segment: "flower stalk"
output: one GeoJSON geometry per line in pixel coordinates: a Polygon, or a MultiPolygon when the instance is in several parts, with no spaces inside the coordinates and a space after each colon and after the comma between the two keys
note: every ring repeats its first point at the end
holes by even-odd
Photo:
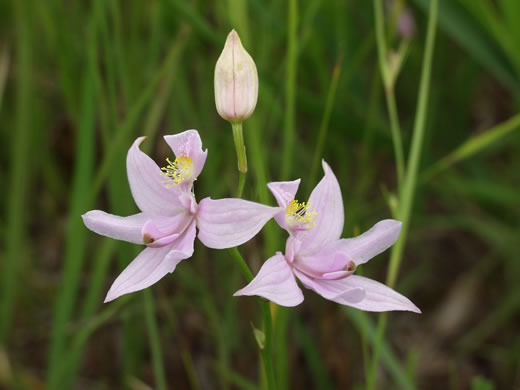
{"type": "MultiPolygon", "coordinates": [[[[276,389],[276,385],[274,373],[272,354],[272,316],[269,302],[265,301],[260,304],[262,305],[264,328],[264,333],[265,337],[264,342],[264,347],[260,349],[262,356],[263,364],[269,390],[276,389]]],[[[242,273],[248,282],[252,281],[254,277],[249,268],[246,262],[236,247],[229,250],[229,251],[241,270],[242,273]]]]}
{"type": "Polygon", "coordinates": [[[387,107],[390,120],[392,138],[394,149],[394,153],[396,161],[396,168],[398,187],[400,190],[405,172],[405,166],[403,149],[400,124],[396,105],[394,89],[395,81],[397,76],[395,66],[392,68],[389,63],[389,60],[384,33],[383,4],[382,0],[374,0],[374,12],[379,65],[383,81],[387,107]]]}
{"type": "MultiPolygon", "coordinates": [[[[406,171],[402,185],[402,189],[399,191],[400,199],[398,210],[399,218],[403,221],[403,226],[400,240],[398,240],[391,253],[390,264],[386,282],[390,287],[395,285],[409,227],[418,174],[419,165],[425,129],[426,109],[428,102],[433,55],[438,12],[438,0],[431,0],[428,15],[428,23],[424,58],[422,66],[418,103],[415,120],[411,148],[406,171]]],[[[366,389],[371,390],[375,388],[375,379],[386,326],[387,318],[384,313],[379,319],[377,332],[369,375],[367,379],[366,389]]],[[[383,21],[377,17],[379,1],[375,0],[376,26],[383,21]]]]}
{"type": "Polygon", "coordinates": [[[237,197],[241,198],[242,195],[248,168],[247,163],[246,149],[245,147],[243,135],[243,127],[242,122],[238,123],[232,123],[233,137],[237,156],[237,160],[239,173],[239,180],[237,193],[237,197]]]}

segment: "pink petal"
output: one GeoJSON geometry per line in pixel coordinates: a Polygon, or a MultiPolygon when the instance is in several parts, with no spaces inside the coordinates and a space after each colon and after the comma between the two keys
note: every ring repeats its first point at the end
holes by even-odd
{"type": "Polygon", "coordinates": [[[343,279],[344,283],[352,288],[362,288],[366,293],[365,298],[360,302],[351,304],[349,305],[361,310],[377,312],[399,310],[421,313],[420,309],[409,300],[409,299],[398,293],[386,285],[365,277],[354,275],[343,279]]]}
{"type": "Polygon", "coordinates": [[[301,246],[301,241],[297,240],[299,239],[293,236],[291,234],[286,241],[285,256],[286,260],[290,263],[294,263],[293,262],[301,246]]]}
{"type": "Polygon", "coordinates": [[[183,233],[186,228],[194,219],[193,215],[187,212],[183,212],[175,216],[169,217],[158,216],[150,218],[147,220],[142,229],[142,234],[144,238],[144,243],[151,247],[159,247],[167,245],[175,240],[183,233]]]}
{"type": "Polygon", "coordinates": [[[320,278],[327,280],[334,280],[343,279],[353,274],[354,270],[349,271],[347,270],[342,270],[338,271],[335,271],[327,273],[322,274],[320,278]]]}
{"type": "Polygon", "coordinates": [[[234,247],[240,245],[254,237],[271,218],[280,211],[280,208],[266,206],[261,204],[240,199],[232,199],[232,198],[216,200],[205,198],[200,202],[197,215],[197,223],[199,230],[198,237],[204,245],[210,248],[219,249],[234,247]]]}
{"type": "Polygon", "coordinates": [[[401,231],[401,227],[402,223],[393,219],[386,219],[377,223],[364,233],[354,238],[341,239],[338,248],[350,258],[358,265],[366,263],[367,261],[390,248],[397,240],[401,231]]]}
{"type": "Polygon", "coordinates": [[[87,228],[98,234],[112,238],[139,244],[143,244],[142,228],[148,218],[145,214],[141,213],[126,217],[122,217],[110,214],[100,210],[93,210],[82,215],[83,221],[87,228]]]}
{"type": "Polygon", "coordinates": [[[193,245],[196,233],[195,224],[194,220],[179,239],[167,246],[156,248],[146,248],[129,264],[113,283],[105,299],[105,303],[113,300],[123,295],[143,289],[157,282],[168,273],[172,273],[175,269],[177,264],[182,260],[190,257],[193,253],[193,245]]]}
{"type": "Polygon", "coordinates": [[[143,141],[145,137],[140,137],[134,142],[127,155],[127,173],[130,186],[135,202],[141,211],[154,215],[174,215],[183,209],[178,199],[179,193],[179,189],[174,186],[167,188],[163,182],[166,180],[157,164],[148,156],[139,149],[139,145],[143,141]]]}
{"type": "Polygon", "coordinates": [[[250,296],[255,295],[263,297],[279,305],[290,307],[300,304],[304,298],[301,290],[298,286],[290,267],[282,254],[279,251],[276,255],[270,258],[265,262],[256,276],[247,286],[235,292],[234,296],[240,296],[245,295],[250,296]]]}
{"type": "MultiPolygon", "coordinates": [[[[334,278],[335,272],[341,271],[352,261],[357,265],[365,263],[373,257],[381,253],[394,244],[398,237],[401,229],[401,222],[394,220],[383,220],[374,225],[371,229],[357,237],[348,239],[342,239],[328,243],[310,256],[301,255],[302,250],[298,250],[298,255],[294,265],[299,269],[304,272],[315,277],[322,277],[330,279],[334,278]],[[325,272],[330,275],[324,276],[325,272]]],[[[303,236],[302,243],[305,243],[303,236]]]]}
{"type": "Polygon", "coordinates": [[[286,229],[285,209],[286,209],[289,202],[294,199],[300,183],[300,179],[286,182],[272,182],[268,184],[268,187],[273,194],[276,199],[279,206],[284,209],[281,211],[274,217],[277,222],[282,228],[286,229]]]}
{"type": "Polygon", "coordinates": [[[191,158],[193,162],[193,178],[196,179],[199,175],[203,168],[207,157],[207,148],[204,152],[202,149],[202,142],[197,130],[187,130],[181,133],[173,135],[164,136],[164,138],[176,156],[176,157],[183,156],[191,158]]]}
{"type": "Polygon", "coordinates": [[[320,295],[329,300],[345,305],[353,306],[364,299],[365,295],[364,289],[356,286],[351,286],[345,282],[353,276],[338,280],[331,280],[317,279],[310,277],[304,273],[294,269],[295,274],[306,287],[313,290],[320,295]]]}
{"type": "Polygon", "coordinates": [[[343,230],[344,218],[343,202],[339,184],[333,172],[326,162],[322,160],[322,165],[325,172],[325,175],[312,192],[309,199],[310,209],[317,212],[315,226],[309,230],[301,233],[302,246],[300,250],[300,255],[307,256],[313,254],[328,243],[339,239],[343,230]]]}
{"type": "Polygon", "coordinates": [[[320,277],[324,274],[329,273],[333,273],[339,271],[343,271],[345,267],[347,267],[352,260],[338,248],[343,240],[335,240],[337,241],[330,242],[313,254],[309,256],[303,256],[298,254],[294,263],[294,266],[306,274],[316,277],[320,277]]]}

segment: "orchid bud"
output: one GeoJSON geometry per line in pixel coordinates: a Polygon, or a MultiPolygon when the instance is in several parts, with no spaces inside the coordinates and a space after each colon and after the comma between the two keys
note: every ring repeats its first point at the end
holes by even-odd
{"type": "Polygon", "coordinates": [[[398,21],[398,32],[401,37],[407,39],[411,39],[415,35],[416,31],[416,24],[415,19],[412,12],[409,8],[404,8],[401,12],[398,21]]]}
{"type": "Polygon", "coordinates": [[[258,77],[255,63],[250,55],[244,48],[236,31],[232,30],[228,36],[223,50],[216,64],[214,77],[215,99],[217,111],[221,117],[232,123],[239,123],[248,118],[253,112],[257,103],[258,91],[258,77]]]}

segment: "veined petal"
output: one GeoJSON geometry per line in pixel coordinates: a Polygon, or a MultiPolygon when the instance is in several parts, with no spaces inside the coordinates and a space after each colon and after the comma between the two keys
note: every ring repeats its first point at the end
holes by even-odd
{"type": "Polygon", "coordinates": [[[314,291],[326,299],[336,302],[340,304],[352,306],[357,303],[361,302],[365,296],[365,292],[363,288],[349,285],[349,284],[345,282],[353,276],[350,276],[344,279],[334,280],[317,279],[310,277],[304,273],[294,269],[294,273],[303,284],[308,288],[314,291]]]}
{"type": "Polygon", "coordinates": [[[193,162],[193,178],[196,179],[199,175],[203,168],[207,157],[207,149],[203,151],[202,148],[202,142],[199,134],[197,130],[187,130],[179,134],[163,136],[165,140],[177,157],[184,156],[189,157],[193,162]]]}
{"type": "Polygon", "coordinates": [[[216,249],[230,248],[240,245],[254,237],[271,218],[280,211],[280,208],[267,206],[257,203],[240,199],[231,199],[233,198],[214,200],[210,198],[205,198],[199,204],[197,216],[197,223],[199,230],[198,237],[205,246],[216,249]]]}
{"type": "Polygon", "coordinates": [[[235,292],[234,296],[240,296],[245,295],[250,296],[255,295],[263,297],[282,306],[292,307],[301,303],[304,298],[301,290],[298,286],[290,267],[282,254],[279,251],[276,255],[268,259],[263,265],[254,279],[245,287],[235,292]]]}
{"type": "Polygon", "coordinates": [[[338,248],[343,240],[337,240],[328,243],[313,254],[309,256],[304,256],[298,255],[294,263],[295,267],[309,275],[315,276],[317,277],[326,273],[330,273],[338,271],[342,271],[353,261],[338,248]]]}
{"type": "Polygon", "coordinates": [[[162,247],[172,242],[182,234],[186,228],[194,219],[193,215],[186,211],[171,217],[156,216],[148,219],[143,226],[142,231],[143,239],[144,243],[151,247],[162,247]]]}
{"type": "Polygon", "coordinates": [[[165,215],[163,216],[175,215],[183,209],[178,199],[179,189],[173,186],[168,189],[164,184],[165,178],[161,170],[152,159],[139,149],[139,145],[143,141],[145,137],[139,137],[130,148],[127,157],[127,174],[132,194],[137,205],[141,211],[154,215],[165,215]]]}
{"type": "Polygon", "coordinates": [[[311,194],[308,202],[310,209],[317,212],[315,222],[315,226],[309,230],[301,233],[301,237],[302,245],[299,253],[304,256],[312,255],[328,243],[339,239],[343,230],[344,216],[343,202],[339,184],[333,172],[326,162],[322,160],[322,164],[325,174],[323,178],[314,189],[311,194]]]}
{"type": "Polygon", "coordinates": [[[401,230],[402,222],[389,219],[383,220],[377,223],[370,229],[357,237],[339,240],[336,249],[344,253],[358,265],[363,264],[392,246],[398,238],[401,230]]]}
{"type": "Polygon", "coordinates": [[[100,210],[93,210],[82,215],[83,221],[87,228],[98,234],[112,238],[139,244],[143,244],[143,237],[141,231],[148,217],[144,213],[140,213],[125,217],[113,215],[100,210]]]}
{"type": "Polygon", "coordinates": [[[146,248],[130,263],[114,282],[109,290],[105,299],[105,303],[113,300],[123,295],[143,289],[157,282],[168,273],[173,272],[180,261],[190,257],[193,253],[193,245],[196,233],[195,224],[194,220],[182,236],[168,246],[157,248],[146,248]]]}
{"type": "Polygon", "coordinates": [[[274,218],[281,227],[287,230],[285,215],[285,210],[289,202],[294,199],[300,183],[300,179],[292,181],[280,182],[273,182],[266,184],[276,199],[277,202],[280,207],[284,209],[274,216],[274,218]]]}
{"type": "Polygon", "coordinates": [[[398,310],[405,311],[410,311],[418,313],[421,313],[420,309],[407,298],[389,287],[383,284],[368,278],[355,275],[343,279],[344,283],[352,288],[361,288],[367,293],[362,301],[349,305],[361,310],[378,312],[398,310]]]}

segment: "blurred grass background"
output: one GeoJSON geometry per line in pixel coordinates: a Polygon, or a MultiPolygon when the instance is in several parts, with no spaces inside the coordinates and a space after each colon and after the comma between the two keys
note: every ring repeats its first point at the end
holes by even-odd
{"type": "MultiPolygon", "coordinates": [[[[256,389],[262,382],[258,350],[250,324],[261,328],[260,306],[255,298],[232,298],[232,293],[246,283],[227,251],[208,250],[197,242],[195,256],[152,288],[103,305],[103,297],[114,278],[141,248],[96,236],[82,225],[80,215],[94,207],[124,216],[136,211],[126,179],[125,155],[135,137],[148,134],[144,147],[160,165],[170,152],[160,136],[196,127],[209,151],[207,163],[196,185],[197,198],[233,196],[238,178],[231,130],[214,109],[213,70],[227,33],[234,27],[256,62],[260,79],[260,93],[256,112],[244,125],[250,168],[244,197],[273,205],[265,182],[303,178],[299,198],[304,200],[322,173],[312,166],[316,148],[332,166],[342,187],[346,211],[345,237],[357,234],[381,219],[391,217],[399,198],[390,124],[378,62],[373,2],[349,1],[172,0],[126,1],[13,0],[0,2],[0,179],[1,183],[0,322],[0,385],[7,389],[213,389],[256,389]],[[290,145],[288,158],[281,145],[290,145]]],[[[275,315],[274,363],[279,388],[362,389],[370,378],[381,389],[510,389],[520,387],[520,245],[520,2],[516,0],[440,0],[425,129],[410,227],[396,289],[418,304],[424,314],[389,313],[379,369],[369,372],[373,344],[377,344],[377,315],[341,307],[307,291],[304,303],[293,310],[278,308],[275,315]]],[[[410,149],[425,42],[429,0],[386,2],[388,48],[398,50],[403,40],[396,31],[392,10],[407,6],[417,23],[394,90],[405,157],[410,149]]],[[[284,236],[273,222],[257,237],[240,249],[254,271],[276,250],[283,250],[284,236]]],[[[384,282],[389,266],[389,251],[358,271],[384,282]]]]}

